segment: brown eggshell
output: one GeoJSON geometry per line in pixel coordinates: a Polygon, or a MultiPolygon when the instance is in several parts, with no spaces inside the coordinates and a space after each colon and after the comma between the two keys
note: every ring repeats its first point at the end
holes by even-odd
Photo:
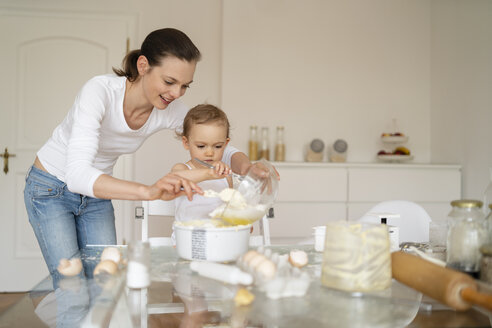
{"type": "Polygon", "coordinates": [[[118,271],[118,267],[116,263],[111,260],[104,260],[100,262],[97,265],[94,270],[94,275],[97,275],[101,273],[105,272],[112,275],[116,273],[118,271]]]}

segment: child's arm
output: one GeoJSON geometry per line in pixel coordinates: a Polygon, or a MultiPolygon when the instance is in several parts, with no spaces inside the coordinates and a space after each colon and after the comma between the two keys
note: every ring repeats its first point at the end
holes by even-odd
{"type": "Polygon", "coordinates": [[[189,169],[185,164],[179,163],[174,165],[171,172],[176,174],[195,183],[201,182],[207,180],[224,178],[229,174],[228,170],[223,170],[222,173],[218,173],[216,169],[210,168],[199,168],[189,169]]]}

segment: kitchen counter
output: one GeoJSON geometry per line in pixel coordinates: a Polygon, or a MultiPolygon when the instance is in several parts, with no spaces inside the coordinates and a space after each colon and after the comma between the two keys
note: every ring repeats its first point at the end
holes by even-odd
{"type": "MultiPolygon", "coordinates": [[[[311,245],[295,246],[305,250],[309,256],[309,265],[303,269],[313,279],[305,297],[293,297],[274,300],[268,298],[254,287],[255,300],[250,306],[236,307],[232,301],[238,287],[199,276],[189,270],[189,262],[178,258],[174,248],[165,246],[152,248],[151,285],[148,289],[130,290],[125,287],[125,270],[121,271],[120,275],[62,279],[54,290],[49,277],[36,286],[29,294],[0,316],[0,327],[46,327],[54,325],[72,327],[76,326],[89,327],[169,327],[183,325],[191,326],[264,327],[382,327],[432,327],[427,324],[435,311],[422,311],[421,294],[395,281],[385,291],[369,293],[348,293],[324,287],[320,283],[322,254],[314,251],[311,245]]],[[[91,272],[98,260],[103,247],[91,247],[81,255],[87,272],[91,272]]],[[[468,327],[489,327],[488,318],[477,312],[458,312],[446,311],[464,316],[471,315],[477,319],[468,327]]],[[[287,253],[293,246],[271,246],[272,250],[279,253],[287,253]]],[[[440,313],[445,313],[440,306],[440,313]]],[[[126,249],[121,247],[124,254],[126,249]]]]}

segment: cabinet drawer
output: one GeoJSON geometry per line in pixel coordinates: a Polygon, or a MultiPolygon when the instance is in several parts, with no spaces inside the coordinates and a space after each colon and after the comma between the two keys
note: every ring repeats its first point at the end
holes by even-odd
{"type": "Polygon", "coordinates": [[[330,221],[345,220],[346,216],[346,203],[314,203],[290,202],[288,203],[277,203],[274,205],[275,213],[275,218],[270,220],[270,233],[272,237],[299,237],[307,238],[311,237],[313,232],[312,227],[325,224],[330,221]]]}
{"type": "Polygon", "coordinates": [[[307,169],[303,168],[287,167],[279,167],[278,169],[280,176],[278,201],[317,202],[315,201],[330,202],[345,202],[347,198],[347,170],[344,168],[331,168],[315,167],[307,169]]]}
{"type": "Polygon", "coordinates": [[[394,200],[398,199],[419,202],[448,202],[455,199],[459,199],[461,194],[461,174],[459,170],[455,169],[444,170],[426,169],[373,168],[369,169],[363,168],[349,168],[349,191],[348,195],[349,202],[377,202],[385,200],[394,200]]]}

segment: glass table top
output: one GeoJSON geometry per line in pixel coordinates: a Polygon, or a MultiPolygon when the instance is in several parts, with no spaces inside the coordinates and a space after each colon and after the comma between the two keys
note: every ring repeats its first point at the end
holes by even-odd
{"type": "MultiPolygon", "coordinates": [[[[312,245],[271,246],[271,251],[286,255],[293,248],[302,249],[308,253],[310,263],[302,269],[309,274],[311,281],[306,296],[270,299],[254,285],[251,291],[255,296],[254,302],[247,306],[236,306],[233,299],[239,287],[203,277],[191,271],[188,260],[179,259],[174,248],[168,246],[152,247],[151,252],[151,285],[145,289],[130,289],[125,286],[125,267],[116,276],[100,275],[93,277],[91,273],[98,262],[104,246],[90,246],[80,254],[86,273],[84,277],[65,278],[55,283],[48,277],[29,292],[27,296],[0,316],[0,327],[155,327],[178,326],[199,327],[203,326],[222,327],[404,327],[412,321],[419,310],[421,294],[393,280],[391,287],[380,292],[364,293],[350,293],[324,287],[320,283],[322,253],[315,252],[312,245]]],[[[127,247],[120,247],[125,257],[127,247]]]]}

